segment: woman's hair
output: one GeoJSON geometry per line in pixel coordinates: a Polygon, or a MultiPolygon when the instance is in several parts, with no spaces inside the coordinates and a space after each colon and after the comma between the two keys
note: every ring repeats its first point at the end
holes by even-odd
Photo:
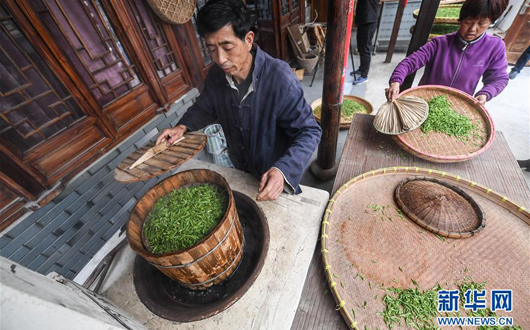
{"type": "Polygon", "coordinates": [[[251,21],[250,12],[241,0],[210,0],[199,10],[197,20],[198,30],[199,34],[203,37],[208,34],[216,32],[227,25],[231,25],[235,34],[239,39],[243,40],[251,27],[251,21]]]}
{"type": "Polygon", "coordinates": [[[467,18],[489,18],[493,22],[499,18],[506,8],[510,0],[466,0],[463,5],[460,12],[459,21],[461,21],[467,18]]]}

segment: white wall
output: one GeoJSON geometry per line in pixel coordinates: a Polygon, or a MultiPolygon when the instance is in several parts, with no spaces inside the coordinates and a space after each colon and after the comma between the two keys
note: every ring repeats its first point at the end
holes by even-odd
{"type": "MultiPolygon", "coordinates": [[[[513,6],[509,13],[507,15],[498,27],[499,28],[504,31],[507,31],[511,25],[516,16],[519,12],[523,3],[526,0],[510,0],[508,6],[506,10],[507,10],[512,6],[513,6]]],[[[502,18],[503,16],[506,12],[500,17],[502,18]]]]}

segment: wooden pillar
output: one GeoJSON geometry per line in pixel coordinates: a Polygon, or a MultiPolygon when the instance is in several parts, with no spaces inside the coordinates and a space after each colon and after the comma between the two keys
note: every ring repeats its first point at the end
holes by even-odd
{"type": "MultiPolygon", "coordinates": [[[[420,10],[414,30],[407,52],[407,56],[413,53],[427,42],[430,31],[433,25],[434,21],[440,2],[440,0],[423,0],[421,5],[420,10]]],[[[415,76],[416,72],[414,72],[408,76],[407,76],[400,88],[401,91],[405,90],[411,87],[415,76]]]]}
{"type": "Polygon", "coordinates": [[[330,0],[329,2],[326,41],[326,54],[321,115],[322,138],[318,148],[318,153],[316,161],[311,164],[311,170],[318,177],[325,180],[333,178],[336,173],[337,167],[335,163],[342,101],[342,90],[344,63],[347,59],[346,57],[350,34],[351,32],[351,18],[349,15],[353,15],[353,0],[348,1],[340,0],[330,0]]]}
{"type": "Polygon", "coordinates": [[[402,19],[407,0],[400,0],[398,6],[393,28],[385,62],[386,63],[390,63],[392,58],[398,35],[402,19]]]}

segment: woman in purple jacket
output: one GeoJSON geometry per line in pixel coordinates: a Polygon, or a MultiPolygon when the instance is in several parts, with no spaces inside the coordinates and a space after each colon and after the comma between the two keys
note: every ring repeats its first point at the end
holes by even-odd
{"type": "Polygon", "coordinates": [[[508,79],[505,43],[499,37],[488,35],[486,31],[490,24],[500,17],[508,4],[508,0],[467,0],[463,5],[459,17],[460,27],[458,32],[434,38],[415,52],[401,61],[395,69],[389,81],[390,86],[386,91],[386,96],[389,101],[393,101],[399,93],[400,86],[408,75],[425,66],[425,71],[419,85],[435,84],[453,87],[474,96],[478,103],[483,104],[500,93],[506,87],[508,79]],[[480,77],[483,77],[483,83],[484,87],[475,93],[480,77]]]}

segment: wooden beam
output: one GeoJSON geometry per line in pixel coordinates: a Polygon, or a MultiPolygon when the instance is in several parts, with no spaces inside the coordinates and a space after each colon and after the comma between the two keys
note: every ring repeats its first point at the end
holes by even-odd
{"type": "MultiPolygon", "coordinates": [[[[420,10],[414,30],[407,52],[407,56],[411,54],[417,50],[427,42],[430,31],[433,25],[434,21],[440,2],[440,0],[423,0],[421,5],[420,10]]],[[[416,72],[414,72],[408,76],[400,87],[401,91],[405,90],[411,87],[415,76],[416,72]]]]}
{"type": "Polygon", "coordinates": [[[390,63],[392,58],[396,43],[404,11],[407,1],[408,0],[400,0],[398,6],[391,37],[385,61],[385,63],[390,63]]]}
{"type": "Polygon", "coordinates": [[[319,145],[317,158],[311,167],[314,174],[323,179],[328,179],[330,175],[334,176],[336,169],[335,163],[342,101],[342,90],[343,74],[345,55],[347,51],[347,41],[349,41],[348,28],[348,22],[350,11],[353,11],[353,3],[349,3],[354,0],[347,1],[341,0],[329,0],[328,19],[326,42],[326,54],[321,117],[322,135],[322,139],[319,145]]]}

